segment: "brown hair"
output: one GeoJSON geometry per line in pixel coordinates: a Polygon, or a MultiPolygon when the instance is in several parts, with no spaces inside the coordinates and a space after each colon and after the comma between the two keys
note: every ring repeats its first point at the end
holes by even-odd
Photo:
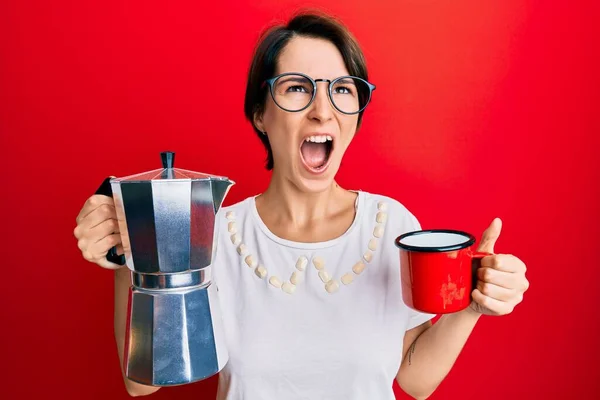
{"type": "MultiPolygon", "coordinates": [[[[244,107],[245,116],[252,124],[254,130],[263,144],[267,152],[266,168],[269,170],[273,169],[273,154],[267,136],[258,130],[254,124],[254,114],[263,112],[269,89],[262,85],[265,80],[271,78],[275,73],[279,55],[290,40],[297,36],[324,39],[333,43],[341,53],[346,67],[350,75],[356,76],[368,81],[368,75],[364,56],[356,40],[344,25],[333,17],[317,12],[303,12],[295,15],[286,25],[278,25],[270,28],[262,34],[254,53],[248,76],[244,107]]],[[[357,128],[361,124],[363,111],[358,116],[357,128]]]]}

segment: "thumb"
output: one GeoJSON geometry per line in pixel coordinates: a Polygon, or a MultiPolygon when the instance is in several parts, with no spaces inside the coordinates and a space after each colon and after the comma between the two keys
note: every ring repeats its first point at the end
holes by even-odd
{"type": "Polygon", "coordinates": [[[500,235],[502,227],[502,222],[500,218],[495,218],[487,229],[483,233],[480,244],[477,250],[483,252],[494,253],[494,246],[500,235]]]}

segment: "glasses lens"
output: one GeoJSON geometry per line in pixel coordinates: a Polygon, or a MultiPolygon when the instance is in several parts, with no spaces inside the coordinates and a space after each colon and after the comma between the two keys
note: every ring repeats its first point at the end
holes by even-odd
{"type": "Polygon", "coordinates": [[[285,75],[277,79],[273,84],[273,97],[278,106],[289,111],[297,111],[302,109],[308,105],[312,99],[314,88],[312,82],[308,79],[300,75],[285,75]]]}
{"type": "Polygon", "coordinates": [[[352,77],[343,77],[335,82],[331,87],[331,97],[334,104],[339,110],[345,113],[356,113],[365,107],[370,97],[370,89],[366,82],[360,79],[352,77]]]}

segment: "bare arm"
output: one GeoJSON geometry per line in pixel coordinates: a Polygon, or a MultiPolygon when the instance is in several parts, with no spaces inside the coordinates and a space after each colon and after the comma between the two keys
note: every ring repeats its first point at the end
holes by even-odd
{"type": "Polygon", "coordinates": [[[151,394],[159,390],[159,387],[148,386],[137,383],[127,378],[124,373],[123,368],[124,347],[126,330],[126,325],[128,301],[130,282],[130,270],[127,268],[122,268],[114,271],[114,330],[120,363],[124,381],[128,393],[132,396],[142,396],[151,394]]]}
{"type": "Polygon", "coordinates": [[[114,270],[114,331],[123,377],[128,393],[132,396],[141,396],[156,392],[160,388],[138,384],[130,380],[124,375],[122,366],[123,362],[126,325],[130,280],[130,270],[126,267],[122,267],[107,260],[105,256],[111,247],[116,246],[118,254],[124,254],[113,199],[103,195],[93,195],[85,203],[76,219],[77,225],[74,230],[74,234],[78,241],[78,246],[86,260],[97,264],[101,267],[108,270],[114,270]]]}
{"type": "Polygon", "coordinates": [[[425,399],[431,395],[447,375],[458,357],[481,314],[475,312],[470,307],[460,312],[444,315],[433,325],[429,321],[406,332],[404,339],[404,356],[396,379],[401,388],[408,394],[416,399],[425,399]]]}
{"type": "Polygon", "coordinates": [[[431,395],[450,371],[481,315],[492,315],[497,316],[510,314],[518,304],[522,302],[524,293],[529,289],[529,283],[525,274],[527,269],[524,262],[511,254],[494,254],[494,247],[501,231],[502,223],[497,217],[484,232],[478,250],[493,254],[481,259],[481,266],[477,271],[477,284],[472,293],[472,301],[470,306],[460,312],[443,315],[433,326],[429,322],[406,332],[404,340],[405,353],[396,379],[404,391],[417,399],[425,399],[431,395]]]}

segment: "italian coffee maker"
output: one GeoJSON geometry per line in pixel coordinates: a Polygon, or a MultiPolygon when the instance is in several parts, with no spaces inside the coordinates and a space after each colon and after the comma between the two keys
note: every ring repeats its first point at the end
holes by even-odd
{"type": "Polygon", "coordinates": [[[211,267],[214,249],[215,216],[233,182],[227,178],[174,168],[174,152],[162,152],[161,156],[163,168],[121,178],[108,178],[96,193],[113,196],[124,253],[118,257],[113,247],[106,258],[115,263],[128,266],[131,274],[123,365],[126,376],[136,382],[153,386],[167,386],[187,384],[205,379],[218,373],[228,361],[228,353],[224,339],[222,321],[215,284],[211,282],[211,267]]]}

